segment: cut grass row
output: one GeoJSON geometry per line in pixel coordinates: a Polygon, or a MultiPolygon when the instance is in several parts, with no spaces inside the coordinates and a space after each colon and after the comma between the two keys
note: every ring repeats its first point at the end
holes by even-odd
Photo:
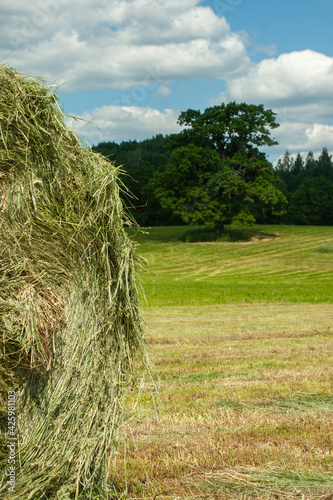
{"type": "Polygon", "coordinates": [[[122,486],[127,485],[129,498],[158,499],[304,499],[330,498],[333,493],[333,435],[332,431],[333,409],[333,314],[332,291],[333,255],[329,252],[315,252],[316,248],[326,246],[333,237],[331,228],[296,228],[276,227],[255,228],[255,240],[250,243],[231,242],[202,245],[188,243],[188,228],[153,228],[149,235],[140,236],[141,252],[149,261],[145,284],[147,303],[144,312],[148,329],[148,339],[159,389],[158,398],[154,386],[147,383],[140,394],[135,417],[125,432],[126,438],[117,460],[117,475],[122,486]],[[303,298],[292,296],[297,274],[307,288],[308,301],[304,301],[305,291],[297,287],[303,298]],[[228,281],[228,294],[220,300],[213,287],[224,287],[228,281]],[[272,288],[278,280],[282,299],[276,301],[272,288]],[[247,288],[260,289],[262,301],[254,299],[247,288]],[[243,281],[243,288],[237,291],[238,283],[243,281]],[[153,274],[155,283],[149,283],[153,274]],[[280,235],[272,237],[274,231],[280,235]]]}

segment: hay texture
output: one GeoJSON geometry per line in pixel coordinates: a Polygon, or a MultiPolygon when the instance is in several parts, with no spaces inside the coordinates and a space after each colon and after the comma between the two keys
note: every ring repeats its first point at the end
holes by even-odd
{"type": "MultiPolygon", "coordinates": [[[[0,373],[2,432],[7,432],[7,391],[16,391],[16,434],[18,438],[15,466],[16,477],[15,491],[8,492],[8,477],[2,476],[1,497],[15,499],[111,499],[112,488],[108,479],[109,463],[122,413],[124,391],[132,381],[132,359],[137,352],[144,357],[143,330],[137,296],[136,271],[141,262],[124,230],[124,211],[119,195],[120,183],[117,168],[85,146],[66,125],[55,94],[39,80],[23,77],[13,69],[0,64],[0,354],[1,358],[0,373]]],[[[8,451],[5,433],[1,450],[2,472],[6,472],[8,451]]]]}

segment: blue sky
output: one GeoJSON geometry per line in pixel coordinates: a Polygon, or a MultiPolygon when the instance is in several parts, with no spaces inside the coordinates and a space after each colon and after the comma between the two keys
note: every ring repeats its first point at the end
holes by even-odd
{"type": "Polygon", "coordinates": [[[276,112],[280,128],[273,132],[280,145],[266,151],[273,162],[286,151],[306,153],[310,150],[318,153],[324,146],[333,152],[333,0],[222,0],[30,0],[0,0],[0,59],[26,74],[42,77],[57,89],[66,113],[80,117],[86,121],[68,121],[91,145],[103,141],[140,140],[161,133],[166,134],[178,131],[177,118],[180,112],[189,108],[204,110],[208,106],[230,101],[262,104],[276,112]]]}

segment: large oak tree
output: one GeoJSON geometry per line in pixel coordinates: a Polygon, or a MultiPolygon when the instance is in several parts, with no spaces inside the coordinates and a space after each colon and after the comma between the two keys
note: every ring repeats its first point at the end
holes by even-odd
{"type": "Polygon", "coordinates": [[[274,113],[259,106],[233,102],[208,108],[203,113],[190,109],[180,114],[178,123],[185,127],[180,133],[169,136],[167,144],[172,151],[171,160],[163,171],[156,174],[150,184],[162,206],[181,216],[186,223],[207,225],[222,229],[225,222],[230,222],[235,225],[253,224],[259,206],[276,214],[282,213],[286,202],[284,195],[275,187],[275,179],[273,170],[264,153],[259,151],[258,147],[278,144],[271,137],[271,130],[278,127],[274,113]]]}

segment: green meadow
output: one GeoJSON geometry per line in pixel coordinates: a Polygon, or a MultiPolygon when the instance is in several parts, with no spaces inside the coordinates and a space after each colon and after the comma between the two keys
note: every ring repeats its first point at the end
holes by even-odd
{"type": "Polygon", "coordinates": [[[259,226],[249,229],[228,229],[225,235],[214,241],[215,233],[201,228],[195,230],[183,227],[150,228],[145,235],[138,234],[134,237],[140,244],[139,252],[148,260],[147,273],[143,278],[148,307],[155,307],[267,302],[290,302],[329,303],[333,301],[333,229],[328,227],[272,226],[259,226]]]}
{"type": "Polygon", "coordinates": [[[140,276],[146,294],[142,301],[152,367],[152,378],[148,377],[135,401],[136,409],[124,433],[115,471],[119,484],[129,498],[160,499],[333,499],[333,489],[333,390],[333,229],[328,227],[256,226],[244,229],[227,228],[222,236],[204,228],[175,227],[151,228],[141,232],[130,232],[146,262],[140,276]]]}

